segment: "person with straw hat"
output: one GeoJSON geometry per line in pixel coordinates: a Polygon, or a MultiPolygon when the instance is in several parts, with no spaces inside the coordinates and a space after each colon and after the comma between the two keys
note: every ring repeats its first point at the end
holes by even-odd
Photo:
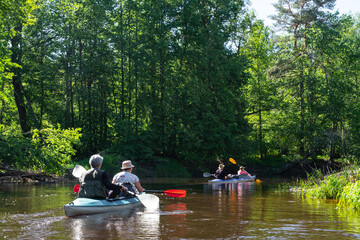
{"type": "MultiPolygon", "coordinates": [[[[121,169],[124,170],[116,174],[113,178],[112,182],[115,184],[124,185],[128,187],[130,191],[132,190],[136,193],[141,193],[145,190],[144,189],[141,185],[139,178],[134,174],[133,175],[132,171],[135,166],[132,164],[131,160],[126,160],[122,162],[122,166],[121,169]]],[[[115,196],[121,192],[113,191],[110,196],[115,196]]]]}

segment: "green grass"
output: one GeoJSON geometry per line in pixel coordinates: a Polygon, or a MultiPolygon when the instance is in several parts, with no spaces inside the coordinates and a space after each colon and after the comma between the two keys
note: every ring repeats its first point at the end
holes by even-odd
{"type": "Polygon", "coordinates": [[[310,175],[309,174],[307,180],[298,180],[297,185],[297,190],[303,195],[309,197],[320,199],[334,199],[339,200],[338,207],[343,209],[346,208],[351,208],[356,210],[360,210],[360,180],[360,170],[358,165],[343,169],[343,171],[325,176],[320,173],[320,171],[316,171],[310,175]]]}
{"type": "Polygon", "coordinates": [[[357,211],[360,210],[360,197],[359,199],[360,193],[360,181],[357,181],[353,183],[351,182],[347,185],[344,188],[339,201],[338,206],[344,208],[352,208],[357,211]]]}

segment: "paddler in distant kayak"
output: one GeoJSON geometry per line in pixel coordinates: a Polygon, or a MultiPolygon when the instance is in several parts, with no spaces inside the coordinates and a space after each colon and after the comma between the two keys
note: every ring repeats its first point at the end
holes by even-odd
{"type": "Polygon", "coordinates": [[[245,167],[241,166],[240,166],[237,174],[240,175],[245,175],[249,177],[251,176],[246,170],[245,172],[245,167]]]}
{"type": "Polygon", "coordinates": [[[217,179],[221,179],[223,180],[228,179],[230,178],[227,173],[225,169],[225,165],[221,163],[220,163],[218,168],[215,173],[214,176],[217,179]]]}
{"type": "MultiPolygon", "coordinates": [[[[126,160],[122,162],[122,166],[121,169],[124,170],[116,174],[113,178],[112,183],[117,184],[122,184],[128,187],[129,191],[133,191],[136,193],[141,193],[145,190],[144,189],[141,185],[139,178],[134,174],[133,175],[132,171],[135,166],[132,164],[131,160],[126,160]]],[[[115,190],[110,193],[110,197],[115,197],[120,194],[120,192],[115,190]]]]}
{"type": "Polygon", "coordinates": [[[110,181],[109,175],[104,171],[100,169],[102,165],[103,161],[103,157],[98,154],[94,154],[96,155],[91,156],[89,162],[91,168],[82,174],[80,180],[80,184],[79,197],[84,198],[104,199],[108,197],[107,190],[127,191],[128,190],[125,186],[112,184],[110,181]]]}

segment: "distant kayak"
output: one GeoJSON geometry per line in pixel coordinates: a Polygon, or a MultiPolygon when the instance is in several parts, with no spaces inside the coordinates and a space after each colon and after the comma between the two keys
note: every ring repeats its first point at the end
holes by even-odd
{"type": "Polygon", "coordinates": [[[256,180],[256,176],[255,175],[253,176],[239,178],[235,178],[227,179],[228,180],[217,179],[209,180],[208,183],[233,183],[248,182],[252,182],[256,180]]]}
{"type": "Polygon", "coordinates": [[[118,211],[127,208],[143,207],[144,206],[138,197],[123,197],[121,198],[117,198],[109,200],[105,199],[78,198],[71,202],[65,205],[64,206],[65,215],[69,217],[80,215],[88,214],[103,213],[107,212],[118,211]]]}

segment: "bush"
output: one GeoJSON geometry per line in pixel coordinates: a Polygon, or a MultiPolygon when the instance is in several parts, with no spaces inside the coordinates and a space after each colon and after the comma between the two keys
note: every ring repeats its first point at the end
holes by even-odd
{"type": "Polygon", "coordinates": [[[71,156],[75,155],[76,151],[74,150],[73,146],[80,143],[80,138],[81,136],[80,129],[68,129],[62,130],[59,125],[57,128],[47,128],[39,130],[37,129],[31,131],[31,138],[27,138],[21,135],[20,131],[14,131],[3,126],[2,125],[0,139],[0,156],[6,163],[15,168],[26,170],[30,169],[36,171],[42,171],[48,173],[53,173],[62,174],[65,170],[65,165],[71,162],[71,156]]]}
{"type": "Polygon", "coordinates": [[[185,178],[190,177],[190,174],[186,168],[178,162],[175,160],[169,159],[159,164],[158,163],[155,169],[155,177],[183,177],[185,178]]]}

